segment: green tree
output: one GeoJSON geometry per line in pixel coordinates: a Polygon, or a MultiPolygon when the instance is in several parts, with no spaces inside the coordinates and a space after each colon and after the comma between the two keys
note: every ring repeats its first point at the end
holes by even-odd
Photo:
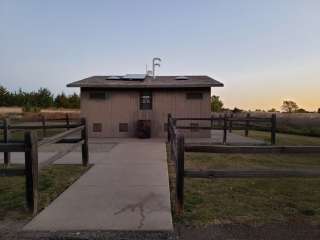
{"type": "Polygon", "coordinates": [[[67,108],[69,107],[68,100],[67,96],[62,92],[62,93],[57,95],[55,98],[54,103],[56,107],[61,108],[67,108]]]}
{"type": "Polygon", "coordinates": [[[53,105],[53,95],[50,91],[49,89],[45,88],[40,88],[36,94],[35,93],[35,98],[36,102],[35,105],[39,106],[37,107],[45,108],[52,107],[53,105]]]}
{"type": "Polygon", "coordinates": [[[299,109],[298,104],[293,101],[289,100],[285,100],[282,105],[281,108],[284,112],[291,113],[292,113],[299,109]]]}
{"type": "Polygon", "coordinates": [[[69,107],[72,108],[80,108],[80,98],[78,94],[75,93],[69,96],[68,97],[69,107]]]}
{"type": "Polygon", "coordinates": [[[219,112],[221,111],[223,106],[223,102],[221,101],[219,96],[217,96],[213,95],[211,98],[211,111],[214,112],[219,112]]]}
{"type": "Polygon", "coordinates": [[[268,112],[276,112],[278,111],[274,108],[270,108],[272,109],[268,110],[268,112]]]}
{"type": "Polygon", "coordinates": [[[7,89],[4,87],[0,85],[0,106],[8,106],[9,102],[10,95],[7,89]]]}
{"type": "Polygon", "coordinates": [[[234,113],[239,113],[243,112],[243,110],[239,108],[235,107],[234,108],[232,111],[234,113]]]}
{"type": "Polygon", "coordinates": [[[308,113],[308,111],[302,108],[297,109],[295,112],[298,113],[308,113]]]}

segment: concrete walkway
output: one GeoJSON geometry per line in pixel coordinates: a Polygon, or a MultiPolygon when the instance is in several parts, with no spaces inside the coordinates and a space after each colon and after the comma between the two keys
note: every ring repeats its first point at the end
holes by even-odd
{"type": "Polygon", "coordinates": [[[151,141],[135,140],[137,141],[122,142],[113,147],[110,152],[95,152],[91,153],[90,157],[94,163],[94,166],[22,229],[25,231],[38,231],[47,232],[57,231],[61,232],[70,231],[137,231],[173,231],[170,201],[170,197],[167,168],[165,143],[162,141],[151,141]]]}

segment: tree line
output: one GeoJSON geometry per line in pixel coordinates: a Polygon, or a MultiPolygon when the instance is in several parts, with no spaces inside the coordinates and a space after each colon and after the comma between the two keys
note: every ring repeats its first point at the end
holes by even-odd
{"type": "MultiPolygon", "coordinates": [[[[228,109],[223,107],[224,105],[222,101],[219,96],[217,96],[213,95],[211,98],[211,111],[214,112],[231,111],[235,113],[243,112],[246,111],[235,107],[233,110],[228,109]]],[[[289,100],[285,100],[282,105],[281,108],[282,111],[286,113],[309,113],[308,111],[302,108],[300,108],[296,102],[289,100]]],[[[280,112],[273,108],[267,111],[268,112],[280,112]]],[[[266,112],[266,111],[259,109],[254,110],[257,112],[266,112]]],[[[316,112],[320,113],[320,108],[318,108],[316,112]]]]}
{"type": "Polygon", "coordinates": [[[0,107],[8,107],[15,106],[24,108],[25,111],[35,111],[38,109],[54,107],[59,108],[80,108],[80,99],[79,95],[75,93],[70,95],[67,95],[63,92],[59,94],[55,95],[47,88],[41,88],[36,91],[27,92],[20,89],[18,91],[10,92],[4,87],[0,85],[0,107]]]}

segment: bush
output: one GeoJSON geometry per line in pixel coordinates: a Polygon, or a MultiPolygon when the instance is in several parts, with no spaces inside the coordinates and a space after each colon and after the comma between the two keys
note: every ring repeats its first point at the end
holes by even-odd
{"type": "Polygon", "coordinates": [[[36,113],[40,112],[41,108],[40,107],[32,106],[29,104],[25,104],[27,105],[23,106],[22,110],[24,111],[22,112],[31,112],[36,113]]]}

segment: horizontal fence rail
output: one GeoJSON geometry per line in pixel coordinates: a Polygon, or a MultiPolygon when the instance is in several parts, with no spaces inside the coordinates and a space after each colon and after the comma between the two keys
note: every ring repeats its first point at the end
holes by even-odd
{"type": "Polygon", "coordinates": [[[51,137],[47,138],[44,139],[39,142],[39,146],[45,145],[48,144],[55,143],[59,141],[64,139],[66,137],[80,131],[84,129],[84,125],[79,126],[79,125],[76,127],[61,133],[55,135],[51,137]]]}
{"type": "Polygon", "coordinates": [[[185,144],[185,152],[196,152],[219,153],[228,153],[251,154],[274,154],[279,153],[288,154],[301,153],[305,154],[320,153],[320,146],[232,146],[210,145],[206,145],[200,144],[202,145],[192,144],[185,144]]]}
{"type": "MultiPolygon", "coordinates": [[[[44,129],[42,128],[49,129],[55,129],[68,128],[72,128],[80,126],[80,124],[69,124],[71,125],[62,124],[44,125],[46,126],[40,125],[30,125],[24,124],[26,125],[20,124],[14,124],[16,125],[12,125],[8,126],[8,129],[13,130],[31,130],[44,129]]],[[[0,129],[4,129],[6,127],[4,126],[0,126],[0,129]]]]}
{"type": "Polygon", "coordinates": [[[210,120],[217,121],[222,121],[225,119],[228,121],[234,121],[243,122],[247,121],[264,122],[271,121],[271,118],[253,117],[241,117],[243,118],[237,117],[231,117],[225,116],[227,117],[219,117],[201,118],[191,118],[193,117],[187,118],[173,118],[177,121],[184,121],[188,120],[197,121],[212,121],[210,120]]]}
{"type": "Polygon", "coordinates": [[[184,172],[184,176],[186,177],[197,178],[269,178],[296,177],[320,177],[320,171],[300,170],[250,170],[252,171],[246,170],[213,170],[203,171],[185,170],[184,172]]]}
{"type": "Polygon", "coordinates": [[[0,152],[5,152],[3,153],[9,152],[7,153],[14,152],[25,152],[25,144],[23,143],[0,143],[0,152]]]}

